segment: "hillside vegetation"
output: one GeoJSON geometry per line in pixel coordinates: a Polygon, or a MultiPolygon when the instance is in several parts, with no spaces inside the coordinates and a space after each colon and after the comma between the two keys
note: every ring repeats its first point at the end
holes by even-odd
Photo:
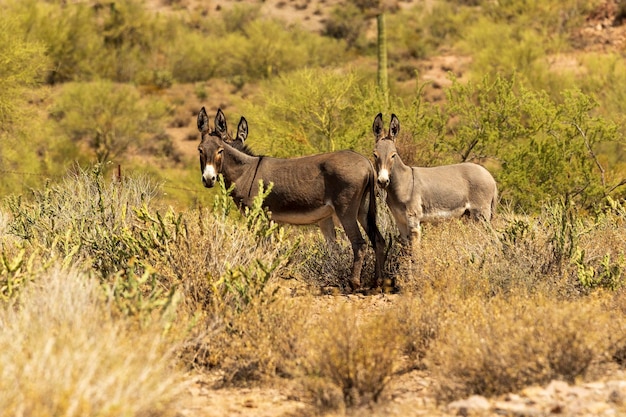
{"type": "MultiPolygon", "coordinates": [[[[369,412],[385,416],[385,405],[406,375],[418,375],[432,381],[424,392],[408,384],[401,389],[428,397],[424,409],[444,415],[446,403],[475,394],[492,397],[560,379],[572,384],[618,375],[626,362],[625,225],[624,98],[626,87],[621,26],[626,10],[624,2],[593,0],[503,1],[351,2],[220,2],[115,0],[110,2],[0,0],[0,174],[0,347],[0,409],[4,415],[164,415],[180,415],[189,402],[190,373],[201,373],[211,388],[286,386],[308,415],[369,412]],[[234,206],[222,182],[213,190],[203,189],[198,171],[196,115],[201,107],[224,110],[231,130],[243,114],[250,124],[249,146],[256,152],[282,158],[349,148],[370,157],[373,147],[372,123],[376,114],[397,115],[402,125],[398,146],[403,162],[424,167],[470,160],[486,166],[497,180],[501,200],[491,225],[455,220],[425,228],[418,258],[409,261],[383,199],[379,198],[379,224],[388,242],[387,276],[396,282],[395,294],[368,293],[345,296],[352,254],[345,238],[329,249],[316,229],[277,226],[262,208],[263,194],[243,214],[234,206]],[[376,18],[385,12],[389,69],[388,92],[377,83],[376,18]]],[[[374,254],[368,251],[363,280],[373,279],[374,254]]],[[[614,410],[624,412],[624,403],[615,401],[614,410]]]]}

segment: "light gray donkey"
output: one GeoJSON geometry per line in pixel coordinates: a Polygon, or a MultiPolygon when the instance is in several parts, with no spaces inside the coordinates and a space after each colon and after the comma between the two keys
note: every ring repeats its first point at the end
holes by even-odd
{"type": "Polygon", "coordinates": [[[482,166],[468,162],[450,165],[431,167],[411,167],[404,164],[397,152],[395,141],[400,129],[400,124],[396,115],[392,113],[389,131],[385,133],[381,113],[378,113],[373,124],[373,132],[376,138],[374,154],[378,185],[387,191],[386,201],[399,229],[401,239],[411,244],[414,254],[421,237],[421,222],[434,222],[448,218],[458,218],[466,215],[473,219],[490,221],[495,210],[497,195],[497,185],[491,174],[482,166]]]}

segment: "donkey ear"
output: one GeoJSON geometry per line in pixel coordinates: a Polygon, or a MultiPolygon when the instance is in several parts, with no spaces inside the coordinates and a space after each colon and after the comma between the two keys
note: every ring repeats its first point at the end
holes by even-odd
{"type": "Polygon", "coordinates": [[[242,116],[239,123],[237,130],[237,139],[241,140],[243,144],[247,138],[248,134],[248,124],[245,118],[245,117],[242,116]]]}
{"type": "Polygon", "coordinates": [[[400,124],[398,119],[395,114],[392,114],[391,119],[389,131],[389,136],[392,140],[396,140],[395,139],[400,130],[400,124]]]}
{"type": "Polygon", "coordinates": [[[376,142],[377,142],[384,137],[384,128],[382,118],[382,113],[380,113],[375,117],[373,125],[373,132],[375,136],[376,142]]]}
{"type": "Polygon", "coordinates": [[[208,117],[206,111],[204,107],[202,107],[198,115],[197,120],[197,126],[200,133],[204,133],[208,132],[209,128],[209,122],[208,117]]]}
{"type": "Polygon", "coordinates": [[[223,135],[223,134],[227,133],[227,125],[225,116],[221,109],[222,108],[218,108],[215,118],[215,128],[217,132],[223,135]]]}

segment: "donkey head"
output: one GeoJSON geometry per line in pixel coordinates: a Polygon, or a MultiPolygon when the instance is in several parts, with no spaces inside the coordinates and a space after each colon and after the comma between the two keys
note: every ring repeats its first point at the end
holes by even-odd
{"type": "Polygon", "coordinates": [[[216,130],[210,131],[208,116],[203,106],[198,115],[197,122],[198,129],[201,134],[201,142],[198,147],[203,185],[208,188],[213,187],[217,179],[217,175],[221,172],[223,161],[224,142],[218,129],[223,128],[223,132],[226,132],[226,122],[222,112],[219,109],[216,116],[216,130]],[[221,124],[220,128],[217,124],[221,124]]]}
{"type": "Polygon", "coordinates": [[[382,115],[380,112],[376,117],[373,124],[373,132],[376,139],[374,153],[375,165],[377,173],[377,183],[384,189],[390,184],[390,173],[398,156],[395,144],[395,140],[400,128],[399,119],[392,113],[389,131],[385,133],[382,119],[382,115]]]}
{"type": "Polygon", "coordinates": [[[198,148],[200,159],[200,166],[202,174],[202,181],[205,187],[210,188],[214,186],[218,175],[222,172],[224,160],[224,152],[225,146],[230,145],[236,148],[243,148],[248,134],[248,125],[245,118],[241,117],[238,127],[237,136],[234,140],[227,131],[226,119],[221,109],[218,109],[215,119],[215,128],[211,132],[207,115],[204,106],[198,115],[197,123],[198,129],[201,134],[201,142],[198,148]]]}

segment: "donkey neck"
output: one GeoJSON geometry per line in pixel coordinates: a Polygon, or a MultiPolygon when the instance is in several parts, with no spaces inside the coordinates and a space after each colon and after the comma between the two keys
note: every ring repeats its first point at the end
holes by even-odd
{"type": "Polygon", "coordinates": [[[254,185],[255,179],[262,157],[249,155],[226,144],[224,147],[224,158],[222,172],[226,187],[229,188],[232,184],[236,185],[234,190],[232,196],[239,203],[250,197],[254,192],[254,185]]]}
{"type": "Polygon", "coordinates": [[[410,195],[405,195],[408,186],[412,191],[415,180],[413,169],[404,163],[398,155],[390,173],[390,184],[387,191],[388,192],[388,196],[397,201],[403,201],[410,197],[410,195]]]}

